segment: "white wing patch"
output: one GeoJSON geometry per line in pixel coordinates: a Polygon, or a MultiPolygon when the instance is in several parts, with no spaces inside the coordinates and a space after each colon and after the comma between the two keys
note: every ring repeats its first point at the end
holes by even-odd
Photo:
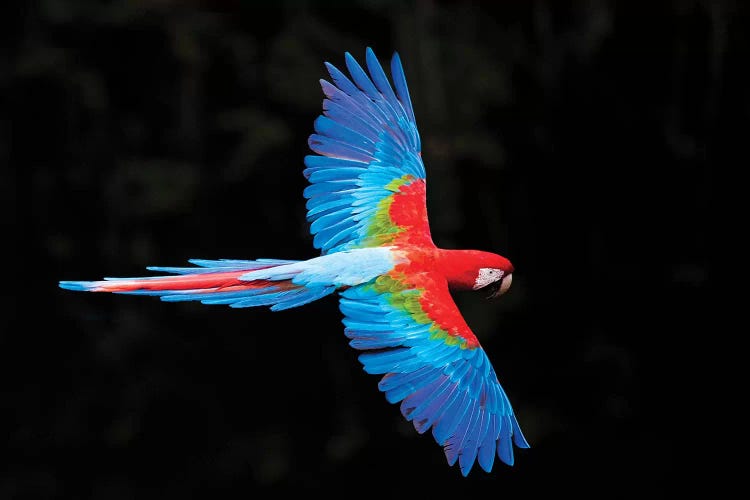
{"type": "Polygon", "coordinates": [[[496,282],[502,278],[504,274],[504,270],[493,268],[480,268],[478,275],[473,286],[473,290],[477,290],[486,286],[492,283],[496,282]]]}

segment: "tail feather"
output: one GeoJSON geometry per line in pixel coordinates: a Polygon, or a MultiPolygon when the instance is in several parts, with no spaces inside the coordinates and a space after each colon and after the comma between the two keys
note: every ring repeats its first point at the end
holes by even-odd
{"type": "Polygon", "coordinates": [[[173,267],[151,266],[146,268],[151,271],[162,272],[174,274],[197,274],[209,272],[214,272],[218,269],[227,270],[242,270],[249,271],[289,264],[300,262],[296,260],[264,259],[250,260],[242,260],[224,259],[218,260],[196,259],[191,259],[187,262],[200,267],[173,267]]]}
{"type": "Polygon", "coordinates": [[[335,285],[319,284],[314,285],[294,283],[293,279],[300,271],[299,266],[292,266],[300,261],[270,259],[248,260],[208,260],[194,259],[189,262],[199,267],[165,267],[157,266],[147,267],[152,271],[171,273],[167,276],[155,276],[132,278],[105,278],[99,281],[60,281],[59,286],[64,289],[76,291],[105,292],[136,295],[157,296],[167,302],[198,301],[204,304],[221,304],[236,308],[243,307],[270,306],[272,310],[281,310],[299,306],[319,299],[335,291],[335,285]],[[264,269],[263,279],[243,279],[243,274],[264,269]]]}

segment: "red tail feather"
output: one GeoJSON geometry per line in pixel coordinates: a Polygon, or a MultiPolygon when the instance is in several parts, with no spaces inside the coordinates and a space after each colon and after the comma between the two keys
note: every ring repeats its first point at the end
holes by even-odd
{"type": "MultiPolygon", "coordinates": [[[[269,286],[269,281],[242,281],[237,278],[249,270],[235,270],[230,272],[205,273],[147,278],[119,279],[91,282],[87,290],[94,292],[121,292],[183,290],[201,290],[205,292],[227,291],[238,291],[265,288],[269,286]]],[[[282,283],[273,283],[278,287],[282,283]]]]}

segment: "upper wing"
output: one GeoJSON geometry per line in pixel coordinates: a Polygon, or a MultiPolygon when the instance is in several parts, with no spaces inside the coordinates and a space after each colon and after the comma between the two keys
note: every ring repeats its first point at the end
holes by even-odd
{"type": "Polygon", "coordinates": [[[392,404],[401,401],[401,412],[421,434],[431,427],[434,438],[444,449],[449,464],[453,465],[458,459],[462,473],[466,477],[476,459],[485,471],[490,472],[496,454],[506,464],[513,465],[512,441],[520,448],[529,447],[520,429],[510,403],[483,349],[467,325],[450,295],[445,278],[431,274],[407,275],[396,271],[380,277],[371,283],[351,288],[341,293],[340,308],[344,315],[345,331],[352,347],[367,351],[359,356],[367,373],[385,374],[378,385],[392,404]]]}
{"type": "Polygon", "coordinates": [[[394,54],[391,64],[394,91],[373,51],[367,47],[366,60],[369,76],[348,52],[344,56],[352,81],[331,64],[325,63],[333,82],[320,80],[326,97],[323,102],[323,114],[315,120],[315,133],[309,137],[309,146],[317,155],[306,156],[304,173],[311,184],[304,191],[315,247],[326,253],[347,249],[385,245],[405,241],[415,244],[432,246],[426,210],[425,171],[421,156],[421,145],[404,73],[398,54],[394,54]]]}

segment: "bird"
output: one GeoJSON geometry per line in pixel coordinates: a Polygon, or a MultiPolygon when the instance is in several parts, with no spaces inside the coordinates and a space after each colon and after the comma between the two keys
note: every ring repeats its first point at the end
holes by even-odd
{"type": "Polygon", "coordinates": [[[308,144],[311,153],[305,156],[303,174],[308,182],[303,192],[312,245],[320,254],[305,260],[261,258],[250,260],[224,259],[188,259],[188,267],[149,266],[145,268],[159,275],[130,278],[105,278],[95,281],[59,281],[58,286],[65,290],[155,296],[166,302],[197,301],[204,304],[241,308],[265,306],[276,312],[301,306],[334,294],[338,299],[345,334],[366,373],[380,376],[378,388],[390,404],[399,404],[401,414],[421,435],[430,430],[435,442],[441,446],[450,468],[457,463],[464,478],[476,463],[489,474],[497,457],[511,467],[514,463],[514,448],[529,448],[511,404],[486,353],[453,299],[454,291],[477,290],[494,299],[506,293],[511,286],[514,266],[507,257],[483,250],[438,248],[433,242],[429,226],[426,198],[426,176],[420,136],[400,54],[394,50],[390,62],[390,81],[371,46],[365,49],[365,68],[348,52],[343,53],[348,76],[330,62],[323,62],[331,79],[319,79],[324,96],[321,113],[314,121],[308,144]]]}

